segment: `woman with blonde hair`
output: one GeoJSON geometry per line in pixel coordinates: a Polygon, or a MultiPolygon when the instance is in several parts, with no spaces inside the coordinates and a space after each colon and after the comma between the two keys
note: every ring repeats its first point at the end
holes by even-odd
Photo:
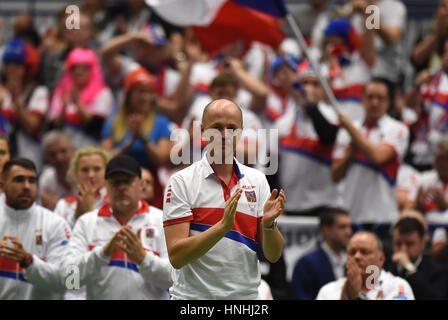
{"type": "Polygon", "coordinates": [[[67,180],[76,185],[78,191],[78,195],[69,197],[59,200],[55,208],[54,212],[64,218],[69,224],[73,228],[78,218],[85,213],[99,208],[108,201],[105,185],[105,169],[110,157],[109,153],[99,147],[91,146],[87,146],[77,151],[71,160],[70,167],[67,173],[67,180]]]}
{"type": "Polygon", "coordinates": [[[162,208],[163,198],[163,188],[158,178],[158,172],[159,168],[170,164],[170,153],[172,146],[170,139],[171,132],[170,127],[171,122],[165,117],[155,112],[154,79],[145,69],[139,68],[129,73],[124,80],[125,100],[117,115],[108,119],[104,125],[102,135],[103,139],[102,143],[102,147],[113,155],[126,154],[134,158],[143,167],[149,169],[155,178],[154,185],[154,199],[152,203],[155,207],[162,208]]]}

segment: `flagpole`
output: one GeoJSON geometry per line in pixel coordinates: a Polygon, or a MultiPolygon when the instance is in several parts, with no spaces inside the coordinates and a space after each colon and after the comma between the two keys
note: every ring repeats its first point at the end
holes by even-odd
{"type": "Polygon", "coordinates": [[[321,74],[317,64],[311,56],[309,52],[308,47],[298,25],[295,20],[291,13],[287,12],[286,19],[294,34],[298,42],[299,46],[307,59],[308,59],[322,86],[327,96],[332,107],[337,107],[338,103],[326,79],[321,74]]]}

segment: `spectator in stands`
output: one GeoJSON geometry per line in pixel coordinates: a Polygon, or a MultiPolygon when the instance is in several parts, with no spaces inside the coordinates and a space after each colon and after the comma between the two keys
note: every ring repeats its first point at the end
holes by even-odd
{"type": "Polygon", "coordinates": [[[407,102],[410,107],[414,109],[417,114],[419,119],[413,128],[413,140],[410,150],[412,154],[411,163],[421,170],[430,170],[434,160],[435,148],[440,135],[448,133],[448,112],[445,107],[448,103],[448,38],[444,43],[441,60],[441,67],[435,70],[423,70],[416,77],[414,86],[410,89],[407,95],[407,102]]]}
{"type": "Polygon", "coordinates": [[[448,223],[448,156],[448,135],[444,135],[438,142],[435,154],[434,169],[421,174],[417,197],[416,207],[426,215],[426,220],[436,223],[448,223]]]}
{"type": "MultiPolygon", "coordinates": [[[[201,121],[203,111],[209,102],[216,100],[225,99],[232,101],[237,101],[237,95],[240,85],[237,77],[232,72],[223,71],[214,78],[211,83],[207,94],[203,94],[200,100],[195,100],[183,122],[183,127],[189,130],[190,134],[190,138],[193,138],[192,129],[193,121],[201,121]]],[[[237,146],[237,151],[236,155],[238,160],[243,164],[253,166],[260,161],[260,157],[264,157],[258,151],[263,149],[262,145],[267,142],[257,135],[257,130],[262,129],[262,125],[257,115],[248,108],[242,108],[243,118],[243,130],[241,138],[237,146]]],[[[245,82],[258,81],[245,71],[241,70],[240,72],[245,72],[245,82]]],[[[192,141],[193,147],[198,147],[199,141],[192,141]]]]}
{"type": "Polygon", "coordinates": [[[42,146],[48,165],[43,170],[39,178],[38,193],[41,202],[43,206],[51,210],[55,208],[58,201],[66,197],[75,195],[75,188],[67,179],[67,174],[70,165],[70,161],[76,151],[70,141],[70,137],[61,131],[54,130],[46,133],[42,139],[42,146]]]}
{"type": "Polygon", "coordinates": [[[65,13],[66,6],[64,6],[58,15],[57,24],[57,30],[49,29],[43,37],[40,49],[41,55],[40,75],[39,79],[53,93],[64,71],[64,66],[68,56],[71,51],[76,48],[86,48],[95,49],[96,47],[93,41],[93,27],[89,16],[81,12],[79,16],[79,29],[66,27],[67,14],[65,13]]]}
{"type": "Polygon", "coordinates": [[[291,285],[291,299],[314,300],[322,286],[330,282],[344,277],[345,270],[346,256],[345,250],[351,236],[351,221],[348,212],[337,208],[327,208],[321,212],[319,225],[323,240],[319,248],[307,254],[298,261],[294,268],[291,285]]]}
{"type": "Polygon", "coordinates": [[[376,55],[374,44],[375,33],[374,29],[364,29],[360,36],[347,18],[339,18],[330,20],[324,31],[325,36],[322,48],[322,62],[327,66],[329,79],[333,92],[338,102],[338,106],[340,111],[347,115],[353,120],[362,120],[364,117],[364,109],[361,102],[364,85],[367,83],[371,76],[371,69],[375,63],[376,55]]]}
{"type": "Polygon", "coordinates": [[[296,195],[285,205],[285,214],[292,215],[319,216],[320,210],[327,206],[336,206],[342,203],[337,189],[331,178],[331,156],[339,127],[335,125],[337,121],[337,115],[327,103],[324,91],[315,72],[307,60],[298,65],[296,82],[291,85],[298,87],[290,93],[296,103],[293,105],[289,105],[283,116],[276,121],[275,126],[279,129],[280,143],[279,154],[280,158],[279,175],[280,186],[289,194],[296,195]]]}
{"type": "Polygon", "coordinates": [[[372,232],[361,231],[354,234],[350,240],[347,247],[347,257],[346,272],[347,276],[329,283],[322,287],[318,293],[317,300],[414,300],[414,296],[411,287],[407,281],[399,277],[393,275],[389,272],[383,269],[383,265],[385,258],[381,240],[372,232]]]}
{"type": "Polygon", "coordinates": [[[418,71],[419,70],[427,69],[431,70],[438,67],[440,64],[441,57],[443,54],[444,49],[443,49],[445,41],[448,39],[448,0],[441,0],[437,9],[436,16],[434,20],[432,31],[412,49],[411,60],[418,71]]]}
{"type": "Polygon", "coordinates": [[[433,232],[431,251],[431,255],[434,260],[442,264],[446,265],[448,262],[448,231],[446,227],[439,227],[433,232]]]}
{"type": "Polygon", "coordinates": [[[54,210],[54,212],[66,220],[72,229],[79,218],[79,217],[86,213],[99,208],[103,205],[108,202],[108,198],[105,187],[105,169],[110,157],[106,151],[100,148],[92,146],[88,146],[78,150],[71,159],[70,166],[67,176],[68,180],[75,185],[78,192],[76,196],[65,197],[59,200],[54,210]]]}
{"type": "Polygon", "coordinates": [[[60,278],[59,269],[66,246],[70,237],[70,229],[63,219],[35,203],[37,184],[37,170],[32,161],[22,158],[18,158],[6,162],[3,167],[2,189],[5,195],[0,204],[1,208],[0,213],[0,268],[1,272],[0,283],[0,300],[61,299],[65,288],[60,278]]]}
{"type": "Polygon", "coordinates": [[[178,72],[172,68],[169,64],[171,57],[171,48],[167,38],[163,29],[159,24],[146,24],[139,29],[113,38],[104,44],[101,49],[101,55],[103,60],[105,73],[108,84],[114,91],[120,105],[125,97],[121,92],[124,79],[130,72],[141,67],[149,71],[154,78],[154,97],[157,97],[157,107],[163,110],[166,108],[171,109],[175,108],[171,97],[175,91],[179,76],[178,72]],[[126,49],[131,49],[129,55],[122,54],[121,52],[126,49]]]}
{"type": "Polygon", "coordinates": [[[101,130],[104,120],[111,114],[113,106],[113,99],[111,91],[105,84],[99,61],[96,55],[92,50],[79,48],[73,50],[68,56],[64,68],[64,73],[57,86],[51,104],[49,115],[52,125],[63,130],[70,138],[74,147],[78,149],[85,146],[100,144],[101,130]]]}
{"type": "Polygon", "coordinates": [[[9,144],[12,157],[25,157],[34,159],[34,160],[39,173],[42,163],[42,154],[40,144],[40,135],[42,131],[42,127],[49,103],[49,93],[47,87],[36,84],[35,77],[39,63],[39,58],[36,49],[18,38],[7,42],[2,58],[4,66],[3,72],[4,82],[4,86],[0,86],[0,99],[1,113],[5,123],[5,129],[9,144]]]}
{"type": "Polygon", "coordinates": [[[413,217],[405,216],[399,218],[393,228],[393,244],[394,252],[392,258],[393,264],[384,268],[395,275],[403,278],[409,282],[416,300],[429,299],[444,299],[448,298],[448,270],[437,263],[428,255],[424,254],[428,238],[424,227],[420,221],[413,217]]]}
{"type": "MultiPolygon", "coordinates": [[[[408,130],[405,125],[386,114],[390,102],[389,98],[388,87],[382,80],[372,79],[365,86],[362,103],[365,109],[365,117],[364,122],[353,122],[346,116],[339,113],[339,123],[344,130],[339,130],[335,150],[333,154],[332,175],[334,181],[338,182],[344,179],[344,204],[349,210],[353,222],[371,227],[376,224],[390,224],[399,216],[397,201],[394,194],[397,174],[400,163],[408,144],[408,130]]],[[[380,237],[389,235],[388,230],[383,230],[385,234],[380,237]]]]}
{"type": "Polygon", "coordinates": [[[153,205],[159,208],[162,208],[163,196],[163,189],[158,178],[158,169],[165,165],[170,165],[170,153],[172,145],[170,138],[171,133],[170,128],[170,121],[165,117],[157,114],[154,109],[154,87],[155,83],[152,75],[144,69],[140,68],[133,71],[126,76],[124,84],[125,90],[125,100],[117,115],[108,119],[104,126],[102,135],[103,137],[102,145],[105,150],[109,151],[112,155],[127,154],[134,158],[144,167],[150,169],[155,179],[155,192],[153,205]]]}

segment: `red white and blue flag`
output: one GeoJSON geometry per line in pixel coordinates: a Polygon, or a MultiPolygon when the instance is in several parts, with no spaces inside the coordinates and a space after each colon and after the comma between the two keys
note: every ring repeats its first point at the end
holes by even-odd
{"type": "Polygon", "coordinates": [[[274,48],[277,48],[285,37],[285,35],[280,26],[280,19],[286,15],[286,8],[282,0],[189,0],[146,0],[146,3],[156,11],[165,20],[175,25],[182,26],[192,26],[195,33],[205,50],[213,54],[218,52],[227,45],[243,37],[247,42],[254,41],[258,41],[269,45],[274,48]]]}

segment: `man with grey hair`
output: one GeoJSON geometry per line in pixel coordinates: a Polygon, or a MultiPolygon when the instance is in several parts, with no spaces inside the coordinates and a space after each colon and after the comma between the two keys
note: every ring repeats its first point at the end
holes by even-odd
{"type": "Polygon", "coordinates": [[[444,134],[439,140],[436,148],[434,160],[434,169],[422,173],[420,178],[416,203],[418,209],[424,213],[428,222],[440,223],[444,223],[448,222],[448,190],[447,186],[448,182],[448,134],[444,134]]]}
{"type": "Polygon", "coordinates": [[[382,242],[373,232],[361,231],[354,234],[350,240],[347,249],[346,277],[340,279],[329,283],[321,288],[316,299],[319,300],[414,300],[414,295],[408,282],[402,278],[394,276],[390,273],[382,269],[385,258],[382,242]]]}
{"type": "Polygon", "coordinates": [[[45,134],[42,141],[42,146],[48,165],[43,170],[40,177],[38,192],[41,204],[45,207],[51,210],[55,208],[57,201],[62,198],[75,195],[76,190],[67,180],[66,178],[70,163],[70,159],[73,157],[75,150],[69,138],[64,132],[57,130],[52,130],[45,134]]]}

